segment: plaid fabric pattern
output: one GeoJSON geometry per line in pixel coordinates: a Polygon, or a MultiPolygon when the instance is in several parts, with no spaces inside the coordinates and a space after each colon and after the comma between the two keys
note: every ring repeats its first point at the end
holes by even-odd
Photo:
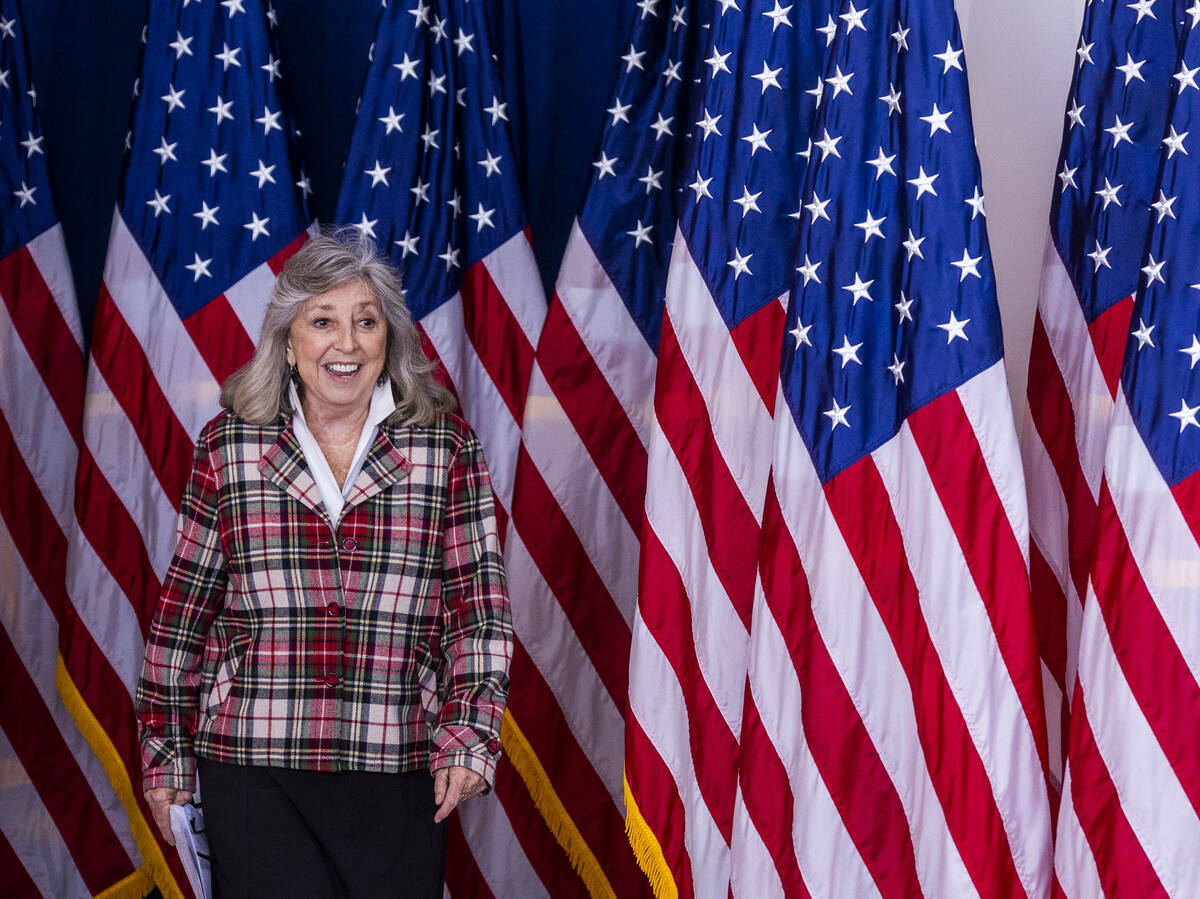
{"type": "Polygon", "coordinates": [[[136,695],[145,787],[193,788],[196,753],[223,762],[320,770],[393,772],[462,765],[493,781],[513,635],[490,482],[479,440],[462,418],[447,414],[428,427],[382,424],[335,529],[325,512],[291,425],[251,426],[226,411],[206,426],[197,443],[193,471],[182,502],[177,550],[165,578],[136,695]]]}

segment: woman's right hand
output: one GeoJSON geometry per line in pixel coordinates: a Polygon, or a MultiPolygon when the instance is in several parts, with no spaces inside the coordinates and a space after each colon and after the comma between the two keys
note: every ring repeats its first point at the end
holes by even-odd
{"type": "Polygon", "coordinates": [[[192,792],[163,787],[149,789],[144,792],[144,797],[151,810],[155,821],[165,841],[174,847],[175,843],[170,821],[170,806],[186,804],[192,800],[192,792]]]}

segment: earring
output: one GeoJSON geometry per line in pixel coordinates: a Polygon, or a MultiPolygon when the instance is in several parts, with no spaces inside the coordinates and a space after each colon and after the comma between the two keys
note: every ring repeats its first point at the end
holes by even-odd
{"type": "Polygon", "coordinates": [[[388,378],[388,375],[386,371],[383,371],[377,380],[377,386],[383,386],[386,382],[388,378]]]}
{"type": "Polygon", "coordinates": [[[290,367],[289,377],[294,381],[298,382],[299,379],[297,366],[294,362],[290,367]]]}

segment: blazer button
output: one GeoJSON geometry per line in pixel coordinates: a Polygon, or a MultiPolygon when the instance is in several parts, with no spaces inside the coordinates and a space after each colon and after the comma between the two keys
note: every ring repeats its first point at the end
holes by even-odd
{"type": "Polygon", "coordinates": [[[340,681],[339,677],[332,673],[327,673],[324,679],[325,684],[330,687],[337,686],[340,681]]]}
{"type": "Polygon", "coordinates": [[[342,543],[342,549],[347,552],[353,552],[358,546],[356,539],[347,537],[342,543]]]}
{"type": "Polygon", "coordinates": [[[501,746],[500,742],[494,738],[487,740],[486,746],[490,754],[497,755],[501,752],[501,746]]]}
{"type": "Polygon", "coordinates": [[[327,615],[334,617],[338,616],[340,612],[340,607],[338,603],[334,602],[328,604],[325,608],[327,615]]]}

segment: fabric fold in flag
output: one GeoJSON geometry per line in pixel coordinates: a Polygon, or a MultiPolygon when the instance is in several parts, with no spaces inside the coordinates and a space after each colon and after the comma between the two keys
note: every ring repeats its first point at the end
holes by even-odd
{"type": "Polygon", "coordinates": [[[842,11],[827,62],[803,209],[779,372],[771,487],[766,501],[752,621],[733,848],[733,893],[738,896],[915,895],[1046,895],[1052,877],[1048,755],[1039,661],[1029,594],[1025,487],[1008,396],[980,170],[974,147],[961,35],[950,0],[913,5],[895,0],[842,11]]]}
{"type": "MultiPolygon", "coordinates": [[[[671,237],[647,229],[646,220],[607,240],[646,253],[649,241],[671,241],[647,448],[647,487],[642,525],[638,604],[632,622],[625,766],[630,841],[658,896],[728,896],[738,791],[737,774],[759,535],[771,461],[772,423],[785,312],[780,302],[791,282],[805,168],[817,150],[809,130],[819,98],[825,93],[824,60],[836,31],[847,26],[836,3],[792,4],[724,0],[712,12],[711,38],[700,62],[688,72],[675,62],[663,65],[662,79],[700,80],[698,101],[683,126],[689,134],[678,226],[671,237]]],[[[604,148],[596,166],[614,165],[613,153],[604,148]]]]}
{"type": "MultiPolygon", "coordinates": [[[[1159,79],[1156,89],[1169,100],[1164,119],[1147,121],[1159,130],[1138,135],[1146,147],[1130,155],[1143,167],[1158,157],[1154,181],[1144,180],[1150,168],[1138,169],[1139,183],[1153,186],[1140,195],[1150,208],[1141,221],[1143,240],[1137,241],[1130,221],[1130,244],[1140,255],[1127,263],[1130,280],[1137,285],[1117,328],[1110,330],[1113,358],[1120,360],[1104,447],[1102,476],[1096,493],[1095,538],[1080,624],[1068,753],[1055,856],[1056,875],[1065,895],[1186,895],[1193,891],[1200,869],[1194,848],[1200,837],[1200,768],[1193,745],[1200,714],[1200,624],[1194,610],[1200,590],[1200,385],[1194,365],[1200,358],[1200,319],[1195,300],[1200,271],[1195,251],[1200,235],[1200,170],[1188,154],[1199,111],[1192,77],[1200,68],[1200,7],[1183,14],[1181,3],[1170,21],[1178,23],[1178,52],[1169,55],[1166,34],[1156,46],[1155,73],[1171,72],[1169,88],[1159,79]]],[[[1140,24],[1133,22],[1113,38],[1138,46],[1140,24]]]]}
{"type": "Polygon", "coordinates": [[[191,464],[193,440],[216,412],[219,382],[250,358],[276,273],[306,237],[308,183],[298,163],[272,9],[259,0],[231,4],[152,3],[147,21],[116,210],[114,214],[88,363],[73,522],[65,564],[71,615],[62,637],[64,676],[75,687],[73,712],[127,808],[136,844],[160,891],[172,897],[188,889],[172,849],[166,852],[143,800],[132,696],[142,657],[144,638],[176,537],[176,511],[191,464]]]}
{"type": "Polygon", "coordinates": [[[1022,435],[1022,456],[1029,484],[1031,581],[1043,668],[1053,778],[1056,792],[1060,791],[1083,608],[1096,539],[1101,476],[1136,288],[1139,282],[1147,231],[1152,221],[1177,216],[1179,209],[1168,196],[1155,194],[1158,160],[1166,127],[1169,98],[1188,82],[1176,77],[1176,26],[1184,17],[1184,2],[1157,0],[1144,11],[1130,3],[1088,4],[1075,57],[1075,71],[1065,117],[1030,358],[1027,400],[1022,435]]]}

